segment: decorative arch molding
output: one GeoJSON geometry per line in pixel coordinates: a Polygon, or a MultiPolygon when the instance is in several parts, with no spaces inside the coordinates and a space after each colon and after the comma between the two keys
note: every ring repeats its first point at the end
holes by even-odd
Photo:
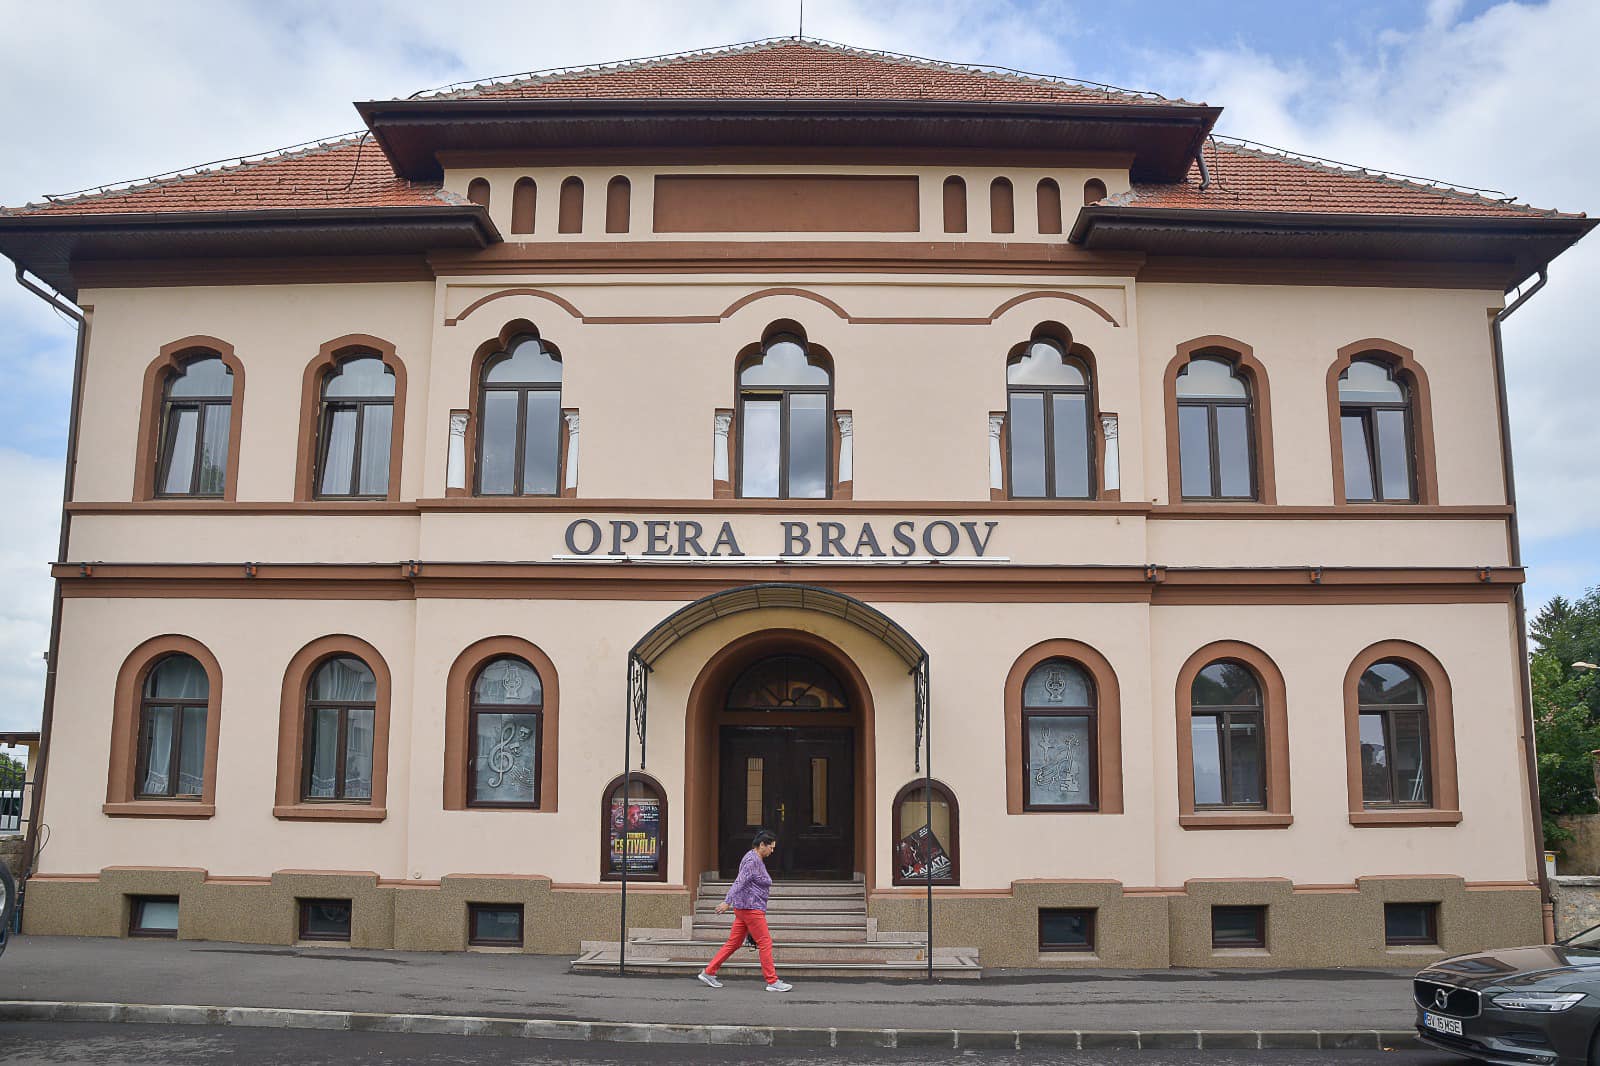
{"type": "Polygon", "coordinates": [[[1328,404],[1334,507],[1351,506],[1346,500],[1338,383],[1340,377],[1357,357],[1374,356],[1404,377],[1411,391],[1414,459],[1418,505],[1435,505],[1439,503],[1437,477],[1437,454],[1431,406],[1431,393],[1426,372],[1416,360],[1411,348],[1380,338],[1366,338],[1341,347],[1326,376],[1326,392],[1328,404]]]}
{"type": "MultiPolygon", "coordinates": [[[[878,856],[875,843],[876,795],[875,711],[872,694],[864,674],[851,656],[825,637],[798,629],[773,628],[744,633],[715,652],[700,669],[690,689],[685,712],[685,798],[683,818],[683,883],[692,893],[698,889],[700,873],[716,867],[716,832],[719,794],[717,726],[728,686],[753,662],[774,654],[802,654],[816,659],[841,682],[856,728],[855,862],[869,893],[874,889],[878,856]]],[[[664,654],[676,639],[659,646],[656,654],[664,654]]]]}
{"type": "MultiPolygon", "coordinates": [[[[482,415],[481,409],[482,397],[481,378],[485,364],[490,358],[506,350],[515,337],[529,335],[539,339],[542,345],[559,360],[563,359],[561,348],[549,340],[536,324],[525,318],[515,318],[505,323],[496,336],[481,343],[474,351],[469,364],[467,420],[464,437],[465,489],[447,489],[447,496],[468,496],[477,494],[478,480],[478,433],[482,415]]],[[[563,416],[559,446],[560,465],[558,472],[558,486],[566,486],[566,461],[569,429],[567,419],[563,416]]],[[[570,495],[564,489],[560,495],[570,495]]]]}
{"type": "Polygon", "coordinates": [[[231,373],[232,393],[230,408],[229,450],[223,498],[226,502],[237,499],[238,466],[242,433],[245,374],[243,365],[231,344],[211,336],[193,335],[164,345],[146,369],[143,380],[140,418],[135,450],[134,501],[147,501],[156,499],[157,466],[159,459],[162,409],[164,390],[169,377],[193,357],[204,353],[218,356],[231,373]]]}
{"type": "Polygon", "coordinates": [[[955,790],[938,778],[929,780],[915,779],[902,786],[896,794],[891,805],[892,847],[895,853],[891,855],[892,879],[895,886],[922,886],[928,883],[924,876],[903,876],[898,861],[899,844],[911,830],[901,820],[902,808],[909,798],[920,793],[929,784],[934,793],[943,798],[948,807],[949,817],[948,839],[940,841],[951,863],[951,874],[944,879],[934,878],[933,885],[960,886],[960,858],[961,845],[960,834],[959,805],[955,790]]]}
{"type": "Polygon", "coordinates": [[[1012,664],[1004,685],[1004,727],[1007,812],[1014,815],[1047,816],[1065,814],[1074,815],[1080,812],[1030,811],[1025,809],[1025,787],[1023,768],[1022,698],[1024,682],[1034,667],[1051,658],[1066,658],[1083,666],[1093,679],[1096,688],[1098,733],[1097,744],[1098,808],[1083,814],[1122,814],[1124,809],[1122,759],[1120,727],[1120,687],[1114,668],[1102,654],[1088,644],[1072,639],[1059,638],[1042,641],[1025,650],[1012,664]]]}
{"type": "Polygon", "coordinates": [[[308,364],[303,374],[295,485],[295,500],[304,502],[315,499],[316,472],[322,386],[326,375],[346,357],[361,351],[370,351],[378,355],[395,377],[395,391],[392,419],[387,500],[396,502],[400,497],[407,384],[406,370],[393,344],[375,336],[363,334],[349,334],[324,343],[317,354],[308,364]]]}
{"type": "Polygon", "coordinates": [[[320,637],[303,646],[286,666],[281,695],[274,816],[281,820],[346,821],[385,821],[386,807],[392,684],[390,670],[382,654],[369,642],[346,633],[320,637]],[[358,658],[373,672],[376,690],[373,728],[372,791],[370,802],[310,802],[303,800],[306,689],[314,669],[337,655],[358,658]]]}
{"type": "MultiPolygon", "coordinates": [[[[1017,342],[1007,351],[1005,369],[1035,341],[1043,339],[1054,340],[1070,356],[1083,361],[1089,373],[1088,436],[1093,453],[1089,479],[1089,499],[1121,500],[1120,488],[1107,490],[1104,486],[1106,470],[1106,434],[1102,417],[1113,413],[1103,411],[1100,405],[1102,391],[1097,359],[1091,347],[1075,341],[1071,330],[1062,322],[1050,320],[1036,323],[1029,332],[1027,340],[1017,342]]],[[[1001,481],[1005,487],[991,498],[1009,498],[1011,480],[1010,427],[1010,384],[1007,388],[1007,409],[1003,416],[1000,454],[1002,467],[1001,481]]],[[[1023,296],[1007,302],[1014,307],[1030,297],[1023,296]]]]}
{"type": "Polygon", "coordinates": [[[1220,335],[1206,335],[1181,343],[1164,371],[1163,390],[1165,416],[1168,504],[1176,506],[1184,503],[1182,494],[1176,382],[1180,372],[1195,355],[1210,351],[1227,355],[1238,370],[1246,376],[1251,392],[1253,446],[1256,458],[1257,502],[1269,505],[1276,504],[1274,445],[1269,379],[1264,365],[1255,357],[1251,346],[1233,338],[1220,335]]]}
{"type": "MultiPolygon", "coordinates": [[[[653,874],[640,871],[629,871],[628,882],[667,882],[670,863],[669,837],[670,809],[668,793],[656,778],[640,769],[632,772],[626,778],[632,786],[650,789],[659,803],[659,814],[657,848],[657,871],[653,874]]],[[[612,799],[625,784],[625,775],[617,775],[608,782],[601,794],[600,819],[600,856],[599,875],[602,882],[621,881],[621,874],[612,872],[610,865],[610,814],[612,799]]]]}
{"type": "Polygon", "coordinates": [[[1292,824],[1286,685],[1282,674],[1273,659],[1255,645],[1233,640],[1221,640],[1207,644],[1194,652],[1179,669],[1175,689],[1179,822],[1184,829],[1285,828],[1292,824]],[[1265,810],[1196,810],[1194,802],[1194,781],[1191,725],[1193,684],[1202,669],[1219,660],[1232,660],[1245,664],[1255,675],[1262,689],[1266,798],[1265,810]]]}
{"type": "Polygon", "coordinates": [[[1429,651],[1407,640],[1389,639],[1370,645],[1354,658],[1344,677],[1343,692],[1349,822],[1354,826],[1452,826],[1461,822],[1455,745],[1451,685],[1443,664],[1429,651]],[[1388,659],[1399,660],[1414,668],[1422,682],[1428,703],[1428,735],[1433,807],[1425,808],[1367,809],[1364,804],[1361,774],[1359,724],[1359,680],[1370,666],[1388,659]]]}
{"type": "Polygon", "coordinates": [[[207,818],[215,815],[215,802],[223,677],[219,662],[207,647],[190,637],[173,633],[149,638],[131,651],[124,661],[115,681],[106,800],[103,811],[107,816],[207,818]],[[205,757],[201,799],[135,799],[142,691],[149,673],[159,662],[173,654],[186,654],[200,663],[206,674],[208,684],[205,757]]]}
{"type": "Polygon", "coordinates": [[[900,324],[957,325],[987,325],[1020,304],[1039,299],[1060,299],[1078,304],[1090,310],[1114,328],[1122,326],[1108,310],[1086,297],[1066,290],[1036,290],[1016,295],[1004,301],[985,317],[880,317],[851,315],[837,302],[810,290],[797,287],[772,287],[754,291],[736,299],[719,313],[707,315],[651,316],[588,316],[569,300],[547,290],[533,287],[514,287],[487,294],[470,303],[457,314],[444,320],[447,327],[458,325],[483,306],[500,299],[519,296],[529,296],[552,303],[585,325],[710,324],[724,321],[750,304],[770,297],[791,296],[815,302],[849,324],[887,325],[900,324]]]}
{"type": "Polygon", "coordinates": [[[470,687],[480,667],[501,656],[515,656],[529,663],[539,675],[542,692],[539,801],[536,807],[502,808],[470,808],[483,813],[555,813],[558,808],[559,784],[559,683],[556,665],[542,649],[524,638],[503,635],[481,639],[462,650],[451,665],[446,681],[443,783],[443,808],[452,811],[468,810],[468,761],[471,749],[469,730],[470,687]]]}

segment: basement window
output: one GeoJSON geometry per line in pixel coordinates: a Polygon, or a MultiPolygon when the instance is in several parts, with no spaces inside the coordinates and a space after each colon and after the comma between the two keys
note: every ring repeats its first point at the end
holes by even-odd
{"type": "Polygon", "coordinates": [[[524,908],[522,904],[504,904],[468,903],[468,943],[472,946],[503,947],[522,947],[524,942],[523,931],[524,908]]]}
{"type": "Polygon", "coordinates": [[[129,937],[176,938],[178,930],[179,900],[178,896],[132,896],[130,900],[129,937]]]}
{"type": "Polygon", "coordinates": [[[299,939],[307,941],[349,942],[351,938],[352,912],[352,901],[348,899],[300,899],[298,903],[299,909],[299,939]]]}
{"type": "Polygon", "coordinates": [[[1089,908],[1041,908],[1038,912],[1039,935],[1038,940],[1040,952],[1075,952],[1092,953],[1095,949],[1096,910],[1089,908]]]}

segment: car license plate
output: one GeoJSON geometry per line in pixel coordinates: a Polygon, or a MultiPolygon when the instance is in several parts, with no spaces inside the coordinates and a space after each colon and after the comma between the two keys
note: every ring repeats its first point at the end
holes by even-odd
{"type": "Polygon", "coordinates": [[[1458,1037],[1463,1036],[1463,1024],[1460,1020],[1441,1016],[1424,1010],[1423,1015],[1423,1025],[1428,1028],[1441,1033],[1458,1037]]]}

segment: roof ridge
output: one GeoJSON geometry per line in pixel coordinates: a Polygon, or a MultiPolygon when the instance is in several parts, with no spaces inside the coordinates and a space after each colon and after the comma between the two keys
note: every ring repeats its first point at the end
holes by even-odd
{"type": "Polygon", "coordinates": [[[1091,80],[1035,73],[997,65],[961,63],[877,49],[868,49],[810,36],[778,36],[731,44],[615,61],[545,69],[450,84],[414,93],[406,99],[466,99],[487,88],[504,89],[649,69],[715,57],[747,54],[800,44],[823,51],[915,67],[971,74],[1024,84],[1098,90],[1106,94],[1179,104],[1192,103],[1179,98],[1169,98],[1152,90],[1135,90],[1091,80]]]}

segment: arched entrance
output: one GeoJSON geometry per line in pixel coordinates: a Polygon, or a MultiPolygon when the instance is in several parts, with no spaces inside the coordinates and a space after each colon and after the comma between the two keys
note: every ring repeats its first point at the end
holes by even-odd
{"type": "Polygon", "coordinates": [[[731,875],[757,828],[769,828],[780,836],[775,875],[798,879],[848,879],[859,873],[871,879],[874,832],[874,758],[873,701],[863,674],[849,656],[825,638],[800,630],[770,629],[744,635],[719,650],[702,669],[691,690],[686,711],[685,882],[693,885],[705,871],[731,875]]]}

